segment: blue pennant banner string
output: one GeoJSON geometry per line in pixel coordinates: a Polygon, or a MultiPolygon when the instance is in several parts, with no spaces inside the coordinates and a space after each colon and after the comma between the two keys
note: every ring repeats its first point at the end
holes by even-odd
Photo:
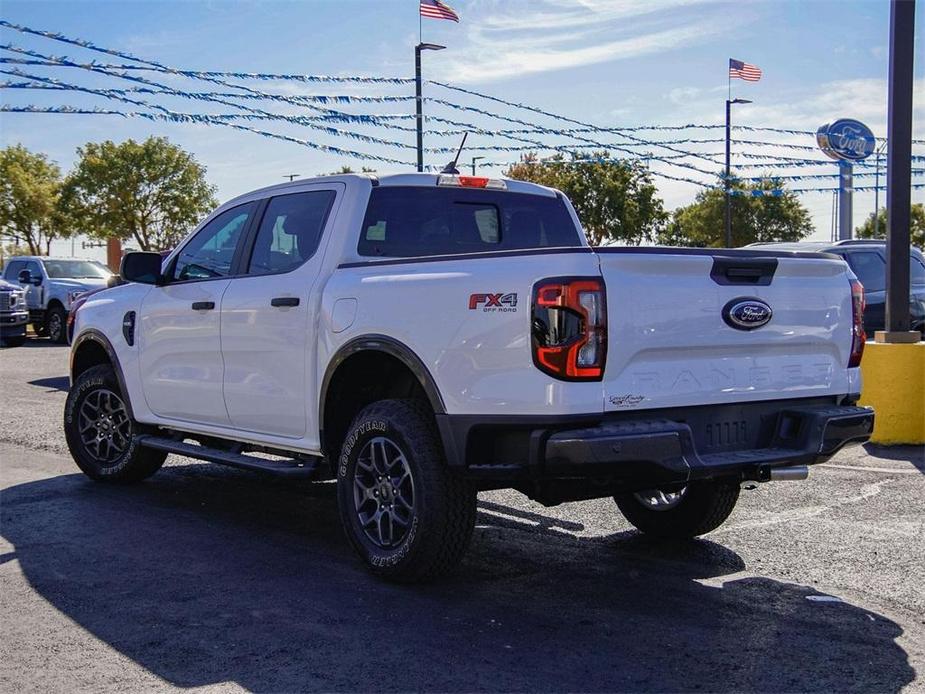
{"type": "MultiPolygon", "coordinates": [[[[432,98],[428,101],[448,107],[475,113],[504,121],[541,129],[545,134],[554,135],[561,135],[561,132],[524,121],[523,120],[489,112],[475,107],[458,105],[444,100],[432,98]]],[[[607,144],[582,136],[572,135],[571,137],[601,149],[620,151],[636,157],[638,153],[621,145],[607,144]]],[[[668,160],[664,160],[653,154],[649,158],[655,161],[663,161],[670,165],[684,168],[711,176],[715,173],[690,164],[668,160]]],[[[674,150],[669,145],[666,149],[690,156],[698,157],[699,155],[681,150],[674,150]]]]}
{"type": "Polygon", "coordinates": [[[138,117],[146,119],[173,122],[216,124],[267,137],[281,140],[329,153],[361,160],[375,161],[411,167],[414,163],[393,158],[327,145],[282,134],[261,130],[244,125],[201,115],[166,113],[124,112],[111,112],[102,110],[80,109],[69,107],[37,107],[33,106],[15,107],[0,103],[0,112],[21,113],[97,114],[116,115],[127,117],[138,117]]]}
{"type": "MultiPolygon", "coordinates": [[[[838,192],[839,188],[794,188],[785,190],[779,189],[757,190],[734,190],[730,191],[732,195],[744,197],[780,197],[789,193],[796,194],[833,193],[838,192]]],[[[875,190],[886,190],[886,184],[878,186],[871,185],[863,186],[855,186],[851,190],[855,192],[872,192],[875,190]]],[[[925,188],[925,183],[911,185],[911,189],[921,189],[925,188]]]]}
{"type": "MultiPolygon", "coordinates": [[[[597,132],[608,132],[619,135],[642,144],[647,144],[651,146],[659,146],[657,142],[648,141],[615,129],[605,129],[598,126],[580,121],[524,104],[512,102],[479,92],[435,81],[427,81],[431,84],[455,91],[467,94],[515,108],[525,110],[561,121],[566,122],[586,128],[590,128],[597,132]]],[[[466,107],[467,110],[472,110],[486,116],[498,118],[498,114],[493,113],[472,107],[466,107]]],[[[669,145],[664,148],[679,153],[686,153],[695,158],[700,158],[697,153],[678,150],[669,145]]],[[[530,127],[541,127],[536,125],[517,119],[503,119],[530,127]]],[[[443,105],[451,105],[448,101],[443,105]]]]}
{"type": "Polygon", "coordinates": [[[158,62],[137,57],[128,53],[105,48],[86,40],[71,38],[59,33],[37,30],[0,19],[0,25],[24,34],[30,34],[128,60],[147,66],[147,68],[136,65],[117,66],[117,69],[150,69],[210,81],[214,78],[221,77],[255,80],[290,80],[312,82],[388,84],[414,84],[414,78],[398,78],[351,76],[320,76],[314,75],[229,72],[208,72],[181,70],[167,66],[158,62]]]}
{"type": "MultiPolygon", "coordinates": [[[[416,128],[394,124],[390,121],[396,117],[411,119],[414,115],[366,115],[333,113],[324,115],[312,116],[298,116],[300,121],[317,122],[341,122],[382,127],[411,133],[416,132],[416,128]]],[[[15,89],[48,90],[69,91],[70,87],[52,84],[29,82],[7,82],[0,83],[0,88],[15,89]]],[[[109,88],[101,90],[109,94],[115,94],[126,96],[133,94],[150,94],[175,95],[173,90],[158,89],[145,87],[134,87],[126,89],[117,89],[109,88]]],[[[250,99],[255,98],[250,95],[211,93],[200,93],[190,92],[188,98],[208,100],[212,96],[223,96],[250,99]]],[[[29,74],[15,69],[4,74],[11,74],[24,75],[29,74]]],[[[230,118],[228,114],[215,117],[230,118]]],[[[277,118],[269,115],[263,119],[277,118]]]]}
{"type": "MultiPolygon", "coordinates": [[[[305,103],[336,104],[369,103],[392,103],[411,102],[415,100],[414,95],[386,96],[325,95],[272,95],[298,104],[305,103]]],[[[33,60],[13,58],[6,56],[0,56],[0,64],[54,67],[80,67],[84,69],[100,68],[110,70],[124,69],[128,66],[112,65],[106,65],[94,62],[66,64],[50,60],[33,60]]],[[[254,98],[263,99],[270,98],[270,95],[256,95],[227,92],[208,92],[209,96],[228,98],[254,98]]],[[[8,50],[16,50],[12,47],[8,50]]]]}
{"type": "MultiPolygon", "coordinates": [[[[123,72],[118,72],[105,69],[92,64],[82,64],[76,63],[65,57],[48,56],[37,52],[7,44],[2,44],[0,49],[41,58],[63,66],[76,67],[92,72],[166,90],[176,96],[181,96],[187,98],[194,98],[191,93],[182,91],[165,84],[157,82],[123,72]]],[[[210,78],[209,81],[229,87],[243,90],[250,94],[255,94],[271,99],[286,102],[287,98],[281,95],[266,94],[241,85],[237,85],[210,78]]],[[[255,113],[269,113],[223,99],[202,96],[203,100],[220,103],[255,113]]],[[[346,117],[351,115],[342,112],[311,104],[303,104],[306,108],[321,113],[346,117]]],[[[364,117],[356,115],[358,119],[364,117]]]]}
{"type": "MultiPolygon", "coordinates": [[[[160,111],[167,120],[178,122],[205,122],[230,124],[225,119],[204,115],[176,113],[164,107],[141,100],[130,98],[107,90],[97,89],[64,83],[54,79],[29,74],[16,69],[13,70],[0,70],[0,74],[7,74],[90,94],[160,111]]],[[[414,145],[397,142],[322,125],[308,121],[299,116],[281,116],[277,114],[256,113],[254,114],[238,114],[238,119],[283,120],[301,125],[340,137],[347,137],[361,141],[406,149],[415,149],[414,145]]],[[[382,161],[400,161],[394,159],[386,158],[382,161]]]]}
{"type": "MultiPolygon", "coordinates": [[[[334,135],[342,136],[367,142],[408,149],[415,149],[414,145],[385,139],[321,125],[308,120],[301,116],[292,116],[272,113],[259,109],[252,108],[223,99],[209,97],[203,100],[220,103],[238,108],[266,119],[285,121],[334,135]]],[[[56,80],[26,73],[18,69],[0,70],[0,73],[21,77],[41,82],[77,89],[77,85],[72,85],[56,80]]],[[[162,84],[150,83],[155,87],[175,96],[179,96],[191,99],[197,99],[188,93],[180,92],[162,84]]],[[[155,108],[169,114],[169,110],[148,102],[135,100],[129,100],[129,102],[149,108],[155,108]]],[[[78,90],[109,97],[105,90],[92,90],[82,87],[78,90]]],[[[337,114],[350,118],[363,118],[347,114],[337,114]]],[[[148,79],[143,82],[149,83],[148,79]]]]}
{"type": "MultiPolygon", "coordinates": [[[[0,19],[0,25],[18,32],[37,36],[127,60],[135,64],[112,64],[90,63],[104,69],[131,70],[147,70],[208,81],[244,91],[261,98],[273,98],[242,85],[225,82],[221,79],[298,81],[310,83],[345,83],[407,85],[415,81],[410,78],[358,76],[309,75],[294,73],[265,73],[218,71],[200,71],[180,69],[124,52],[103,47],[86,40],[69,37],[59,33],[35,29],[0,19]]],[[[569,136],[583,132],[594,133],[613,133],[635,141],[641,145],[671,148],[669,144],[634,138],[626,133],[649,131],[700,129],[719,129],[725,126],[718,124],[687,124],[671,126],[656,125],[625,127],[605,127],[589,124],[528,105],[512,102],[472,90],[436,81],[428,81],[433,84],[451,90],[540,114],[561,121],[572,123],[583,127],[576,129],[559,130],[558,134],[569,136]]],[[[734,130],[770,132],[793,135],[815,135],[813,131],[807,130],[736,125],[734,130]]],[[[530,132],[548,134],[551,128],[531,127],[530,132]]],[[[50,64],[72,67],[87,67],[83,64],[71,62],[50,64]]],[[[381,99],[386,102],[390,97],[365,97],[369,101],[381,99]]],[[[322,96],[316,103],[351,103],[343,101],[326,102],[322,96]]],[[[394,100],[414,100],[409,96],[400,96],[394,100]]],[[[30,64],[47,65],[47,62],[30,61],[30,64]]],[[[689,152],[689,156],[699,158],[699,153],[689,152]]],[[[916,144],[925,144],[925,140],[912,140],[916,144]]],[[[484,111],[484,115],[494,116],[490,112],[484,111]]],[[[274,95],[284,99],[289,98],[282,95],[274,95]]]]}
{"type": "MultiPolygon", "coordinates": [[[[766,127],[739,125],[733,125],[732,130],[763,132],[772,132],[782,134],[816,136],[816,132],[809,130],[800,130],[770,127],[766,127]]],[[[912,144],[925,144],[925,140],[921,139],[913,139],[912,144]]],[[[725,125],[711,125],[709,126],[697,126],[708,128],[723,128],[725,125]]],[[[878,137],[877,140],[883,142],[888,140],[884,137],[878,137]]]]}
{"type": "MultiPolygon", "coordinates": [[[[786,180],[792,181],[822,179],[832,179],[837,180],[839,176],[839,172],[835,171],[827,174],[774,174],[766,176],[748,177],[730,176],[736,180],[753,181],[763,181],[786,180]]],[[[866,171],[853,173],[854,178],[884,176],[884,173],[879,173],[866,171]]],[[[925,169],[912,169],[910,173],[914,176],[920,176],[925,175],[925,169]]]]}

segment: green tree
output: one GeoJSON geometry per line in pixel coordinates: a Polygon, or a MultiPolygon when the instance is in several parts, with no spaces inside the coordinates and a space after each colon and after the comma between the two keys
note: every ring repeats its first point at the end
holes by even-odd
{"type": "MultiPolygon", "coordinates": [[[[910,228],[911,244],[919,248],[925,248],[925,206],[921,203],[915,203],[911,207],[910,228]]],[[[877,233],[874,232],[873,215],[869,216],[862,225],[856,228],[856,237],[864,239],[886,239],[887,225],[887,214],[885,206],[878,211],[878,226],[877,233]]]]}
{"type": "MultiPolygon", "coordinates": [[[[321,174],[324,175],[336,175],[356,173],[354,169],[348,165],[343,165],[339,171],[332,172],[328,174],[321,174]]],[[[364,166],[362,166],[360,173],[374,173],[377,171],[375,169],[364,166]]]]}
{"type": "MultiPolygon", "coordinates": [[[[733,189],[739,193],[731,196],[732,247],[743,246],[753,242],[797,241],[814,232],[809,213],[794,193],[786,192],[780,195],[753,195],[752,191],[783,190],[784,183],[777,179],[765,179],[754,183],[734,182],[733,189]]],[[[709,188],[698,193],[693,204],[675,210],[669,224],[658,236],[658,242],[665,245],[700,247],[725,247],[725,194],[721,188],[709,188]]]]}
{"type": "Polygon", "coordinates": [[[654,239],[668,218],[649,171],[640,164],[612,160],[608,152],[600,151],[585,157],[574,154],[568,160],[560,153],[549,159],[539,160],[535,154],[528,154],[503,174],[512,179],[528,181],[556,188],[568,196],[574,206],[591,245],[599,245],[607,240],[633,245],[654,239]]]}
{"type": "Polygon", "coordinates": [[[4,242],[13,248],[25,250],[34,255],[49,254],[52,239],[70,236],[73,231],[70,219],[61,203],[62,179],[60,169],[43,154],[31,152],[20,144],[0,149],[0,238],[0,245],[4,242]]]}
{"type": "Polygon", "coordinates": [[[142,250],[165,250],[173,247],[183,238],[187,231],[215,206],[214,189],[205,179],[205,168],[189,153],[163,138],[151,137],[140,143],[130,139],[119,144],[109,141],[88,144],[78,149],[79,159],[73,171],[67,178],[64,191],[64,200],[69,211],[90,235],[102,238],[134,239],[142,250]]]}

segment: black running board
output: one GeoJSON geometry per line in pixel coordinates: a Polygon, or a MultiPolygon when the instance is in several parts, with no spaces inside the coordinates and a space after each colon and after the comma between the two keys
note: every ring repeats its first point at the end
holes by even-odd
{"type": "Polygon", "coordinates": [[[228,451],[191,444],[171,438],[148,435],[138,436],[137,443],[145,447],[165,451],[169,453],[202,460],[241,469],[257,471],[288,478],[311,478],[315,476],[320,458],[270,460],[228,451]]]}

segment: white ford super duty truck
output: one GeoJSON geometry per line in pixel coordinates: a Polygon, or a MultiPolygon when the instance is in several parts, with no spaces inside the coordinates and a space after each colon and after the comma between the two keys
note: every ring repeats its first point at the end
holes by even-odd
{"type": "Polygon", "coordinates": [[[608,496],[639,530],[659,537],[689,537],[715,530],[731,512],[743,485],[806,477],[808,465],[824,461],[849,442],[865,441],[872,430],[873,412],[855,405],[860,389],[862,289],[842,259],[826,254],[755,250],[589,247],[570,202],[557,191],[521,182],[452,175],[406,174],[380,177],[347,175],[292,182],[242,195],[218,209],[164,260],[156,253],[130,253],[122,263],[125,284],[92,295],[76,314],[64,427],[77,466],[94,479],[123,483],[154,474],[169,453],[295,478],[336,479],[340,512],[348,539],[374,573],[396,580],[423,580],[447,571],[462,557],[474,528],[477,491],[511,487],[546,505],[608,496]]]}

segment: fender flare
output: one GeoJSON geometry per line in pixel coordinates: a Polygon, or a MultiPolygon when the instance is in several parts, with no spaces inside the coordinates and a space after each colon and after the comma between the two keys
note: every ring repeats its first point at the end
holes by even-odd
{"type": "Polygon", "coordinates": [[[422,360],[408,346],[393,338],[383,335],[371,334],[353,338],[338,349],[329,361],[323,378],[319,396],[319,430],[321,441],[324,442],[325,404],[332,379],[339,366],[350,357],[361,352],[381,352],[397,359],[411,371],[424,391],[435,414],[446,414],[445,405],[432,375],[422,360]]]}
{"type": "Polygon", "coordinates": [[[73,388],[74,380],[74,363],[77,353],[82,345],[92,341],[104,349],[115,372],[118,383],[124,397],[124,401],[130,417],[134,420],[134,414],[119,358],[111,342],[103,333],[96,329],[88,328],[79,334],[73,341],[70,353],[69,370],[70,384],[73,388]]]}

